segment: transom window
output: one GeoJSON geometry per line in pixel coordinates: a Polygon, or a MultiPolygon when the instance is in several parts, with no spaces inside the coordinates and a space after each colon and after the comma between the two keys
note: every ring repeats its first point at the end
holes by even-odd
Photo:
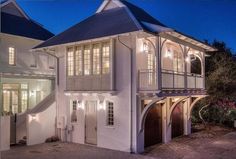
{"type": "Polygon", "coordinates": [[[9,58],[9,65],[15,65],[16,64],[15,59],[16,55],[15,54],[15,48],[11,47],[8,48],[9,58]]]}
{"type": "Polygon", "coordinates": [[[107,112],[107,126],[114,126],[114,106],[113,102],[109,102],[108,100],[106,108],[107,112]]]}
{"type": "Polygon", "coordinates": [[[73,76],[74,74],[74,55],[73,48],[69,48],[68,50],[67,57],[67,72],[68,76],[73,76]]]}
{"type": "Polygon", "coordinates": [[[109,69],[110,71],[110,48],[109,43],[104,43],[102,47],[102,73],[104,74],[108,74],[110,73],[109,69]]]}

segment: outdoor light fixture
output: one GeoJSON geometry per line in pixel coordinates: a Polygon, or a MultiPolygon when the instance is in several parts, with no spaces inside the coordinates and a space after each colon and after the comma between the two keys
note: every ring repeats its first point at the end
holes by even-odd
{"type": "Polygon", "coordinates": [[[78,101],[77,104],[77,108],[79,109],[83,109],[84,111],[84,106],[82,101],[78,101]]]}
{"type": "Polygon", "coordinates": [[[30,91],[30,97],[33,96],[37,95],[36,94],[36,91],[30,91]]]}
{"type": "Polygon", "coordinates": [[[187,55],[187,57],[185,59],[186,62],[190,62],[191,58],[190,59],[190,55],[187,55]]]}
{"type": "Polygon", "coordinates": [[[142,52],[144,53],[148,53],[149,49],[148,45],[145,41],[143,44],[142,52]]]}
{"type": "Polygon", "coordinates": [[[173,56],[173,54],[171,50],[169,49],[167,49],[165,55],[166,58],[170,58],[170,60],[173,56]]]}

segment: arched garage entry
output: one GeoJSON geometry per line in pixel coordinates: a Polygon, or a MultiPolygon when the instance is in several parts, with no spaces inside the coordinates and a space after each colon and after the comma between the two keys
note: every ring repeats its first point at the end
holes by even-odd
{"type": "Polygon", "coordinates": [[[172,138],[179,137],[177,136],[182,136],[184,133],[184,121],[183,106],[183,102],[179,102],[175,107],[173,110],[172,114],[171,115],[171,134],[172,138]]]}
{"type": "Polygon", "coordinates": [[[144,127],[144,146],[147,147],[157,144],[162,142],[162,107],[160,103],[155,103],[153,107],[151,108],[147,114],[144,127]]]}

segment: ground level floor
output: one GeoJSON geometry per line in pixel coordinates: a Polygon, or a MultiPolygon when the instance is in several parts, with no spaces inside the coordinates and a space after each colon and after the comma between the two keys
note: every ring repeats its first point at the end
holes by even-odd
{"type": "Polygon", "coordinates": [[[56,143],[42,144],[33,146],[25,147],[15,147],[8,151],[2,152],[2,159],[42,159],[40,158],[48,159],[55,158],[59,159],[70,158],[70,159],[79,158],[94,159],[92,158],[100,159],[104,159],[108,158],[119,159],[125,158],[130,159],[154,159],[152,158],[161,159],[176,159],[178,158],[193,159],[197,158],[202,159],[208,158],[209,159],[221,158],[230,159],[234,159],[236,155],[236,132],[225,128],[218,127],[216,126],[211,128],[210,132],[202,131],[186,136],[176,138],[167,144],[163,144],[155,145],[146,149],[145,153],[139,155],[137,154],[132,154],[125,152],[110,150],[96,147],[92,146],[68,143],[56,143]]]}

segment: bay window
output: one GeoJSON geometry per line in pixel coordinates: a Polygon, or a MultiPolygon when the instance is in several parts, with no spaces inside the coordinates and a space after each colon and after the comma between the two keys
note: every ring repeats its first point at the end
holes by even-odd
{"type": "Polygon", "coordinates": [[[73,48],[68,48],[67,57],[67,75],[69,76],[73,76],[74,74],[74,55],[73,48]]]}
{"type": "Polygon", "coordinates": [[[102,47],[102,73],[105,74],[109,74],[110,72],[110,48],[109,43],[104,43],[102,47]]]}
{"type": "Polygon", "coordinates": [[[93,74],[95,75],[99,75],[100,73],[100,48],[98,44],[96,45],[94,45],[93,48],[93,74]]]}
{"type": "Polygon", "coordinates": [[[84,53],[84,75],[90,75],[91,73],[91,56],[90,47],[89,46],[85,46],[84,53]]]}
{"type": "Polygon", "coordinates": [[[77,47],[75,53],[75,74],[76,76],[81,75],[82,75],[83,71],[82,64],[82,48],[81,47],[77,47]]]}

